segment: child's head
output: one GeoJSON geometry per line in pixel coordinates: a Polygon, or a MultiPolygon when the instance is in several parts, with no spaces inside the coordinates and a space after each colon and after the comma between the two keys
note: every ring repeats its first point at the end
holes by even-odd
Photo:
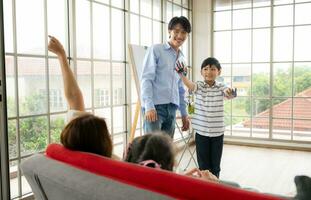
{"type": "Polygon", "coordinates": [[[163,133],[151,133],[153,134],[148,134],[135,138],[130,145],[126,156],[125,161],[144,165],[150,167],[156,168],[157,163],[160,167],[160,168],[171,171],[173,170],[175,156],[173,148],[172,139],[167,135],[163,133]],[[155,162],[145,162],[150,160],[155,162]]]}
{"type": "Polygon", "coordinates": [[[92,153],[97,154],[108,157],[112,157],[112,143],[108,129],[105,120],[90,114],[85,114],[70,121],[63,130],[61,134],[61,143],[68,149],[92,153]]]}
{"type": "Polygon", "coordinates": [[[216,58],[210,57],[206,59],[205,59],[202,64],[201,67],[201,74],[203,77],[205,81],[213,81],[220,75],[221,71],[221,66],[219,62],[216,58]]]}

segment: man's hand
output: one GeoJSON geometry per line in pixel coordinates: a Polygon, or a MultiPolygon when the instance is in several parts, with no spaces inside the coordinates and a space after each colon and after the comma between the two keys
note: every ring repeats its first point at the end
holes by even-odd
{"type": "Polygon", "coordinates": [[[182,119],[182,131],[187,131],[189,128],[190,123],[189,122],[188,116],[183,116],[182,119]]]}
{"type": "Polygon", "coordinates": [[[48,46],[48,50],[54,53],[58,56],[62,56],[65,55],[65,51],[62,45],[55,37],[51,36],[49,36],[50,40],[48,46]]]}
{"type": "Polygon", "coordinates": [[[157,113],[155,109],[154,109],[147,111],[145,114],[145,119],[149,122],[153,122],[157,120],[158,120],[157,113]]]}

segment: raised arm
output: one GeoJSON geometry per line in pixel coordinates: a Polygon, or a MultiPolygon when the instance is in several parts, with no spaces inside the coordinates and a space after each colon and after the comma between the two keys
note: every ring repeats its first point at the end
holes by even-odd
{"type": "Polygon", "coordinates": [[[179,61],[178,59],[175,64],[175,69],[179,75],[182,81],[190,91],[194,91],[195,89],[195,85],[196,87],[195,83],[194,83],[187,78],[186,75],[187,68],[186,68],[184,63],[179,61]]]}
{"type": "Polygon", "coordinates": [[[69,104],[70,109],[81,111],[84,111],[85,109],[84,105],[84,101],[82,93],[79,87],[72,71],[69,66],[67,59],[66,54],[62,45],[55,37],[51,36],[49,36],[50,40],[48,46],[48,50],[56,54],[60,63],[61,67],[62,75],[63,79],[65,96],[68,104],[69,104]]]}
{"type": "Polygon", "coordinates": [[[181,73],[179,73],[179,75],[181,78],[181,79],[186,86],[190,91],[194,91],[195,89],[195,85],[196,87],[195,83],[194,83],[191,81],[185,76],[181,73]]]}

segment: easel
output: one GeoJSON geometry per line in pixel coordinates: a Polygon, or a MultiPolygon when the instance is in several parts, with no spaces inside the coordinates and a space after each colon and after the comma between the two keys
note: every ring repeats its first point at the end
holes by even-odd
{"type": "Polygon", "coordinates": [[[129,137],[129,142],[133,142],[132,141],[134,138],[137,125],[137,123],[139,118],[140,110],[141,106],[140,101],[139,99],[136,104],[135,111],[135,113],[133,123],[131,127],[130,138],[129,137]]]}
{"type": "Polygon", "coordinates": [[[189,134],[187,138],[185,137],[184,133],[179,126],[177,122],[176,121],[176,126],[182,138],[184,145],[181,155],[177,163],[178,166],[180,166],[182,160],[187,150],[190,155],[190,157],[186,165],[183,170],[186,171],[188,168],[192,160],[194,162],[196,167],[198,168],[198,165],[194,156],[195,152],[195,148],[193,151],[191,151],[190,146],[191,139],[193,136],[193,130],[190,128],[188,132],[189,134]]]}
{"type": "Polygon", "coordinates": [[[130,143],[134,138],[138,120],[139,120],[139,116],[141,108],[140,95],[140,82],[139,77],[141,77],[142,59],[138,59],[138,58],[134,53],[134,51],[144,57],[147,47],[144,47],[136,45],[129,44],[128,46],[129,50],[130,60],[131,61],[130,63],[134,77],[136,88],[138,98],[135,109],[134,119],[132,124],[131,129],[129,140],[130,143]]]}
{"type": "MultiPolygon", "coordinates": [[[[138,97],[141,97],[140,96],[140,82],[139,78],[141,77],[141,73],[143,62],[143,58],[144,58],[147,47],[144,47],[136,45],[129,44],[128,48],[129,48],[130,61],[132,61],[130,63],[134,77],[137,93],[138,97]]],[[[192,134],[193,133],[189,131],[189,137],[187,138],[185,137],[183,132],[176,121],[176,126],[178,130],[181,135],[184,145],[181,156],[178,162],[178,166],[180,164],[187,150],[190,154],[190,158],[185,169],[187,169],[191,162],[193,160],[196,166],[198,166],[194,157],[195,150],[193,153],[191,150],[189,144],[191,140],[192,134]]],[[[141,105],[140,98],[138,98],[138,100],[135,109],[134,119],[131,128],[131,130],[129,138],[129,142],[130,142],[134,139],[138,120],[139,120],[139,116],[141,109],[141,105]]]]}

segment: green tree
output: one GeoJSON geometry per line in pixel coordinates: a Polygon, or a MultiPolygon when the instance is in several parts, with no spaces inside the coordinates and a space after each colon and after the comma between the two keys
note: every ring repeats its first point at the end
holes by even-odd
{"type": "MultiPolygon", "coordinates": [[[[292,85],[291,80],[292,75],[292,71],[290,69],[286,71],[282,70],[278,70],[274,75],[273,90],[273,96],[287,96],[285,97],[291,96],[292,85]]],[[[305,90],[311,87],[311,70],[310,66],[296,66],[294,72],[295,70],[294,77],[294,85],[296,94],[305,90]]],[[[253,74],[253,86],[252,88],[254,96],[261,97],[265,97],[269,95],[270,83],[270,77],[263,73],[253,74]]],[[[270,105],[270,101],[258,101],[256,106],[258,110],[254,114],[259,113],[268,109],[270,105]]],[[[246,110],[249,115],[251,112],[249,108],[251,103],[249,99],[245,101],[246,110]]],[[[281,103],[285,99],[274,99],[273,104],[274,105],[281,103]]]]}
{"type": "Polygon", "coordinates": [[[20,120],[20,133],[21,147],[21,151],[24,155],[25,154],[31,153],[39,151],[44,150],[47,144],[48,136],[47,121],[47,117],[29,117],[31,118],[27,118],[20,120]]]}
{"type": "Polygon", "coordinates": [[[20,110],[21,113],[24,114],[28,115],[29,114],[38,114],[43,112],[47,110],[47,102],[46,95],[45,95],[41,93],[35,93],[31,95],[26,97],[24,102],[21,103],[20,110]]]}
{"type": "Polygon", "coordinates": [[[65,121],[64,118],[60,117],[57,118],[53,120],[51,120],[51,142],[54,143],[54,142],[59,143],[60,141],[60,134],[65,125],[65,121]]]}
{"type": "Polygon", "coordinates": [[[13,158],[17,156],[17,145],[16,124],[16,120],[9,120],[8,123],[8,137],[9,153],[9,158],[13,158]]]}
{"type": "Polygon", "coordinates": [[[285,96],[287,97],[292,96],[292,81],[291,83],[292,75],[292,71],[293,70],[289,69],[287,71],[278,69],[274,75],[273,86],[273,96],[281,96],[279,97],[285,96]]]}
{"type": "MultiPolygon", "coordinates": [[[[265,97],[269,96],[270,86],[269,81],[270,83],[270,77],[268,76],[264,73],[257,73],[259,74],[254,74],[252,78],[253,82],[252,90],[253,96],[261,97],[265,97]]],[[[267,101],[259,101],[256,107],[257,109],[253,114],[259,113],[265,110],[269,107],[270,103],[267,101]]],[[[249,114],[251,113],[251,103],[249,99],[245,100],[244,104],[246,112],[249,114]]],[[[250,95],[250,91],[249,90],[248,95],[250,95]]]]}
{"type": "Polygon", "coordinates": [[[8,117],[12,117],[16,115],[16,104],[14,98],[10,96],[7,96],[7,109],[8,117]]]}
{"type": "MultiPolygon", "coordinates": [[[[48,120],[47,116],[40,116],[38,117],[33,117],[21,118],[19,122],[20,142],[21,151],[23,155],[34,152],[41,151],[45,149],[48,143],[48,120]]],[[[22,103],[20,109],[23,113],[27,114],[32,113],[42,113],[42,111],[46,110],[46,104],[44,95],[35,94],[26,98],[24,103],[22,103]]],[[[16,120],[9,120],[8,123],[9,149],[10,154],[10,158],[17,157],[17,139],[16,120]]],[[[51,120],[51,142],[59,142],[59,138],[61,131],[64,127],[65,123],[64,117],[58,117],[51,120]]],[[[11,114],[15,110],[15,106],[13,98],[8,98],[8,109],[11,114]]]]}
{"type": "Polygon", "coordinates": [[[298,66],[300,67],[295,67],[294,74],[295,90],[296,94],[301,92],[310,87],[311,87],[311,71],[310,66],[298,66]]]}

